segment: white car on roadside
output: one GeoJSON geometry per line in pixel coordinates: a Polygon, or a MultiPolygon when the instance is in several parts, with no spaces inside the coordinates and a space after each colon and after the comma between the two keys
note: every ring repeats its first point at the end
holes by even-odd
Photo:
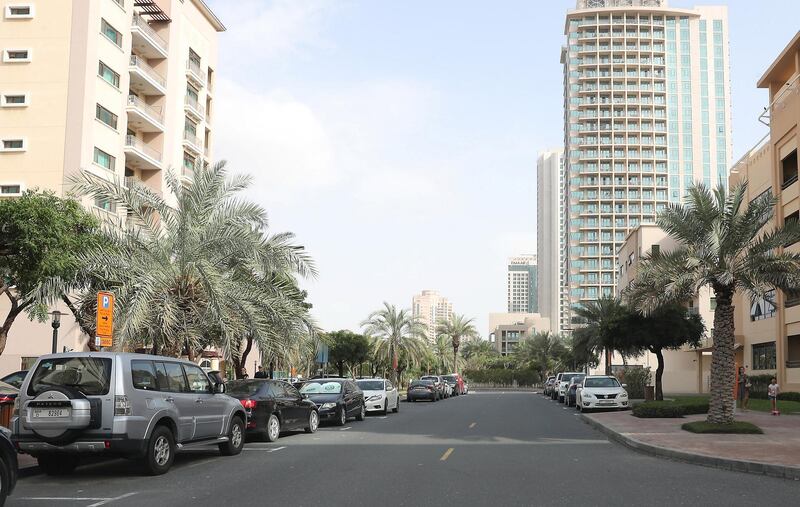
{"type": "Polygon", "coordinates": [[[578,410],[585,411],[596,409],[619,409],[626,410],[630,408],[630,403],[628,394],[625,389],[626,385],[621,383],[613,376],[597,375],[591,375],[584,378],[582,383],[578,387],[576,391],[576,405],[578,410]]]}
{"type": "Polygon", "coordinates": [[[584,375],[580,372],[564,372],[559,374],[560,375],[555,386],[556,392],[556,397],[557,401],[561,402],[565,402],[565,397],[566,391],[573,376],[584,375]]]}
{"type": "Polygon", "coordinates": [[[390,411],[397,413],[400,407],[400,397],[397,389],[389,380],[380,378],[371,378],[369,379],[359,379],[355,382],[363,392],[365,403],[365,407],[368,412],[372,412],[379,411],[386,415],[390,411]]]}

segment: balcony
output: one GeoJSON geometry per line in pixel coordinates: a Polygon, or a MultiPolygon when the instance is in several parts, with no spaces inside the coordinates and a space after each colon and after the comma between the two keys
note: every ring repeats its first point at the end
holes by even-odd
{"type": "Polygon", "coordinates": [[[188,59],[186,67],[186,75],[190,82],[194,84],[199,87],[205,86],[206,82],[206,76],[201,67],[200,64],[190,59],[188,59]]]}
{"type": "Polygon", "coordinates": [[[129,67],[130,73],[130,87],[139,93],[147,95],[165,95],[166,91],[166,79],[154,69],[148,65],[144,58],[137,55],[131,55],[129,67]]]}
{"type": "Polygon", "coordinates": [[[203,150],[202,149],[202,144],[199,138],[195,135],[188,131],[184,131],[183,140],[183,147],[190,151],[196,155],[201,155],[203,150]]]}
{"type": "Polygon", "coordinates": [[[128,98],[126,110],[128,114],[128,125],[133,126],[135,130],[143,132],[164,132],[164,121],[163,114],[160,107],[155,107],[147,104],[140,98],[134,95],[129,95],[128,98]]]}
{"type": "Polygon", "coordinates": [[[197,121],[202,121],[205,116],[205,108],[199,104],[198,100],[188,95],[185,98],[185,102],[184,109],[187,115],[193,119],[197,121]]]}
{"type": "Polygon", "coordinates": [[[144,18],[138,14],[134,14],[131,27],[132,39],[132,44],[138,54],[146,58],[168,58],[168,43],[152,29],[144,18]]]}
{"type": "Polygon", "coordinates": [[[132,135],[126,135],[125,140],[126,165],[132,168],[151,170],[160,170],[162,167],[162,154],[149,146],[140,139],[132,135]]]}

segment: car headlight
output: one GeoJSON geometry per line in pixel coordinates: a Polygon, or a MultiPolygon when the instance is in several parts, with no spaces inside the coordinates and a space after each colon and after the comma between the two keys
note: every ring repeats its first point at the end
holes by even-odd
{"type": "Polygon", "coordinates": [[[582,392],[582,397],[585,398],[590,398],[595,396],[590,392],[582,392]]]}
{"type": "Polygon", "coordinates": [[[337,404],[335,403],[323,403],[320,408],[322,410],[335,408],[337,404]]]}
{"type": "Polygon", "coordinates": [[[383,395],[374,395],[367,398],[366,401],[377,401],[382,399],[383,397],[383,395]]]}
{"type": "Polygon", "coordinates": [[[628,397],[628,393],[624,391],[618,395],[620,396],[618,397],[622,398],[626,398],[628,397]]]}

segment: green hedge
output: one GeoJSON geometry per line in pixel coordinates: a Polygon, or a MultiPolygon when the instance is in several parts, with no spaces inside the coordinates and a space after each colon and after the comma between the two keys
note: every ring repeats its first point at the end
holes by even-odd
{"type": "Polygon", "coordinates": [[[684,416],[694,414],[706,414],[709,408],[708,401],[652,401],[636,404],[633,408],[633,415],[642,418],[679,418],[684,416]]]}
{"type": "Polygon", "coordinates": [[[629,367],[615,374],[620,382],[627,384],[626,390],[630,399],[645,399],[645,386],[650,385],[652,374],[649,368],[635,367],[629,367]]]}
{"type": "Polygon", "coordinates": [[[731,424],[715,424],[704,421],[694,421],[696,422],[684,423],[681,429],[695,433],[703,433],[743,434],[763,434],[763,431],[757,426],[751,423],[743,421],[737,421],[731,424]]]}
{"type": "MultiPolygon", "coordinates": [[[[772,374],[767,374],[763,375],[753,375],[748,377],[751,385],[749,394],[751,399],[767,399],[767,389],[772,379],[776,376],[772,374]]],[[[796,392],[784,392],[779,394],[778,399],[786,401],[795,401],[800,402],[800,393],[796,392]]]]}
{"type": "Polygon", "coordinates": [[[516,369],[494,368],[488,368],[479,370],[464,370],[462,374],[466,378],[472,383],[485,384],[511,385],[515,383],[520,386],[533,386],[537,384],[541,381],[538,372],[532,369],[516,369]]]}

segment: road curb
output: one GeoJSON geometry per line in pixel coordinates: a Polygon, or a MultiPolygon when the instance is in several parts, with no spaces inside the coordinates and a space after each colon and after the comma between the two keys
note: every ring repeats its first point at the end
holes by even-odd
{"type": "Polygon", "coordinates": [[[634,450],[642,453],[698,465],[760,475],[764,475],[797,481],[800,480],[800,467],[718,457],[697,454],[650,444],[618,432],[605,425],[599,421],[585,414],[580,414],[582,421],[601,432],[614,441],[634,450]]]}

